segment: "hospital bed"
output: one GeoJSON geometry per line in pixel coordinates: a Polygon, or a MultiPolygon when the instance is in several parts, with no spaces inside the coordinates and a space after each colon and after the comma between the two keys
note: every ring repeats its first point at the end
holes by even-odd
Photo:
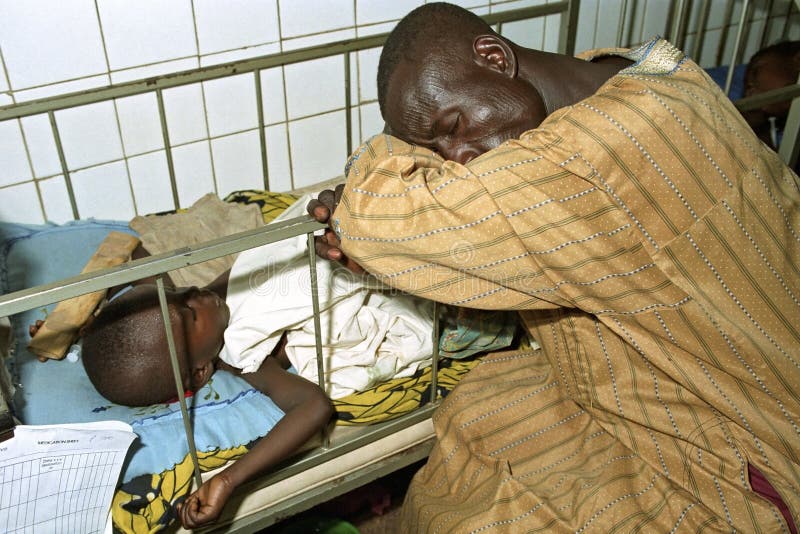
{"type": "MultiPolygon", "coordinates": [[[[426,457],[435,438],[430,418],[440,399],[438,354],[434,355],[427,391],[417,408],[372,425],[330,427],[302,452],[272,471],[238,489],[217,524],[208,529],[230,532],[258,530],[426,457]]],[[[386,37],[382,34],[223,64],[13,105],[0,108],[0,121],[33,116],[47,116],[55,139],[74,219],[81,220],[59,134],[57,111],[144,94],[154,94],[157,100],[162,134],[171,181],[170,188],[175,209],[182,208],[176,186],[165,108],[164,91],[237,75],[252,74],[256,97],[264,191],[270,190],[260,72],[266,69],[333,56],[343,56],[346,106],[344,115],[348,155],[353,149],[353,134],[350,65],[352,54],[379,47],[386,37]]],[[[83,294],[111,287],[298,235],[306,235],[310,246],[313,232],[323,227],[305,216],[285,222],[196,245],[113,268],[77,276],[63,276],[31,287],[19,288],[0,297],[0,317],[10,317],[83,294]]],[[[709,1],[692,3],[679,1],[669,3],[669,17],[659,30],[698,59],[706,50],[703,37],[708,28],[736,29],[735,39],[721,39],[713,65],[733,65],[744,62],[748,34],[751,46],[757,32],[766,37],[768,24],[785,24],[787,29],[797,17],[794,3],[769,2],[768,12],[758,14],[750,2],[730,2],[739,6],[739,12],[727,8],[722,22],[709,16],[713,6],[709,1]],[[753,21],[768,21],[754,30],[753,21]]],[[[553,48],[563,53],[575,53],[580,27],[581,2],[571,0],[491,13],[485,17],[502,32],[516,21],[545,18],[558,24],[558,38],[553,48]]],[[[628,46],[650,36],[641,34],[646,26],[635,2],[621,2],[616,32],[595,24],[594,46],[628,46]]],[[[190,483],[196,484],[216,471],[201,472],[192,426],[200,424],[200,412],[190,418],[190,407],[182,397],[172,410],[182,418],[192,471],[190,483]]],[[[780,150],[787,162],[797,161],[797,133],[800,128],[800,99],[795,99],[780,150]]],[[[740,109],[757,106],[765,100],[797,97],[800,91],[797,85],[739,102],[740,109]]],[[[310,273],[314,272],[315,255],[308,253],[310,273]]],[[[224,458],[216,462],[224,469],[224,458]]],[[[438,337],[438,326],[432,334],[438,337]]]]}

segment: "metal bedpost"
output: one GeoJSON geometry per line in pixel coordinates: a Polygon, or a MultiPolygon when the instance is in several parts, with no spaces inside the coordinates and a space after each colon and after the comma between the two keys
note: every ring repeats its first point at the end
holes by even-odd
{"type": "Polygon", "coordinates": [[[257,109],[257,118],[259,134],[263,184],[266,191],[270,191],[269,182],[268,157],[266,143],[265,123],[264,118],[263,100],[261,80],[261,69],[255,69],[254,75],[257,109]]]}
{"type": "Polygon", "coordinates": [[[189,450],[193,462],[195,481],[198,488],[203,484],[202,478],[200,473],[199,462],[193,435],[193,431],[187,408],[182,380],[174,340],[169,313],[168,305],[164,288],[163,276],[158,276],[156,282],[160,306],[163,319],[173,373],[186,436],[189,450]]]}
{"type": "Polygon", "coordinates": [[[54,114],[52,110],[47,112],[58,156],[64,178],[67,191],[73,215],[74,220],[79,220],[79,214],[69,171],[65,157],[63,147],[54,114]]]}
{"type": "Polygon", "coordinates": [[[439,338],[440,334],[439,321],[439,304],[437,301],[433,301],[433,330],[432,334],[433,338],[433,349],[431,367],[430,402],[432,403],[437,400],[438,380],[439,346],[439,338]]]}
{"type": "Polygon", "coordinates": [[[176,210],[180,208],[179,198],[172,155],[164,104],[163,97],[163,89],[157,89],[156,93],[161,130],[165,151],[173,199],[174,207],[176,210]]]}
{"type": "MultiPolygon", "coordinates": [[[[316,268],[316,257],[314,239],[314,233],[310,231],[307,235],[307,243],[310,277],[310,285],[312,301],[312,306],[314,318],[314,327],[318,383],[320,388],[325,392],[325,384],[324,365],[322,351],[320,312],[317,275],[316,268]]],[[[323,445],[324,448],[328,448],[330,444],[330,438],[327,425],[322,429],[323,445]]]]}
{"type": "Polygon", "coordinates": [[[743,37],[745,30],[745,23],[746,23],[749,10],[749,0],[743,0],[742,9],[733,51],[729,63],[724,92],[727,96],[730,92],[734,71],[740,55],[743,37]]]}
{"type": "Polygon", "coordinates": [[[692,59],[699,63],[701,60],[702,48],[704,41],[705,32],[703,30],[706,26],[710,11],[711,4],[710,0],[703,0],[703,2],[699,12],[697,25],[695,32],[695,38],[692,55],[692,59]]]}
{"type": "Polygon", "coordinates": [[[620,13],[617,32],[616,45],[619,48],[623,46],[622,42],[623,40],[624,30],[626,17],[627,7],[627,0],[622,0],[620,8],[620,13]]]}
{"type": "Polygon", "coordinates": [[[680,49],[683,50],[685,44],[686,28],[686,0],[678,0],[678,5],[673,18],[674,22],[672,28],[670,39],[673,44],[680,49]]]}
{"type": "Polygon", "coordinates": [[[345,105],[346,137],[347,154],[345,156],[345,161],[353,153],[353,146],[352,133],[353,129],[352,120],[352,104],[350,62],[351,53],[347,51],[344,55],[344,79],[345,101],[345,105]]]}
{"type": "Polygon", "coordinates": [[[559,33],[559,43],[558,47],[560,53],[572,56],[575,52],[575,48],[577,21],[580,5],[580,0],[570,0],[567,4],[566,12],[561,12],[561,23],[559,33]]]}

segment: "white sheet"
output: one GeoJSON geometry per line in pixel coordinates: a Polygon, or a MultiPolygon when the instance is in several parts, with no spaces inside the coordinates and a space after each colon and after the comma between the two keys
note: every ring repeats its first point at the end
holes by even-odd
{"type": "MultiPolygon", "coordinates": [[[[390,378],[411,375],[420,367],[429,365],[432,352],[432,303],[403,294],[388,294],[373,277],[356,275],[332,262],[317,260],[317,272],[326,391],[333,398],[364,390],[390,378]]],[[[284,331],[288,330],[286,354],[300,375],[317,383],[317,369],[310,282],[305,235],[242,252],[232,267],[227,300],[232,315],[225,335],[225,345],[220,355],[224,361],[247,372],[254,372],[276,345],[284,331]]],[[[303,196],[279,217],[276,222],[304,214],[306,204],[314,195],[303,196]]]]}

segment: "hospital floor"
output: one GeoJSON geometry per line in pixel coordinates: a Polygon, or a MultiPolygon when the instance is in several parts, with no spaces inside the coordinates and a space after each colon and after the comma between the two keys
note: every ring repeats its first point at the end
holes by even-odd
{"type": "Polygon", "coordinates": [[[260,534],[305,534],[309,533],[330,534],[398,534],[397,528],[400,509],[408,486],[413,475],[425,464],[423,460],[384,477],[263,530],[260,534]]]}

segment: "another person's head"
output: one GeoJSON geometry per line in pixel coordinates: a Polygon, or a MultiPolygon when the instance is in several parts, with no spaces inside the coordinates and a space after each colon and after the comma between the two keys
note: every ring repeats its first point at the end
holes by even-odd
{"type": "MultiPolygon", "coordinates": [[[[762,49],[754,54],[747,65],[744,82],[744,96],[751,96],[787,86],[796,83],[800,74],[800,41],[785,41],[762,49]]],[[[757,110],[763,115],[762,120],[772,117],[776,117],[778,125],[785,123],[791,103],[790,99],[785,101],[768,104],[757,110]]]]}
{"type": "Polygon", "coordinates": [[[378,100],[389,133],[406,141],[433,149],[446,158],[463,163],[539,125],[547,114],[544,103],[537,89],[518,74],[517,46],[500,36],[480,17],[460,7],[443,3],[430,3],[415,9],[400,21],[385,43],[378,67],[378,100]]]}
{"type": "MultiPolygon", "coordinates": [[[[82,359],[88,376],[99,393],[112,402],[132,406],[142,406],[164,402],[177,397],[174,375],[171,367],[167,339],[155,285],[138,285],[106,305],[98,316],[85,330],[83,337],[82,359]]],[[[179,362],[184,389],[196,390],[206,383],[213,373],[215,360],[223,344],[223,334],[229,320],[229,312],[224,300],[209,290],[193,288],[170,289],[166,289],[174,342],[179,362]]]]}

